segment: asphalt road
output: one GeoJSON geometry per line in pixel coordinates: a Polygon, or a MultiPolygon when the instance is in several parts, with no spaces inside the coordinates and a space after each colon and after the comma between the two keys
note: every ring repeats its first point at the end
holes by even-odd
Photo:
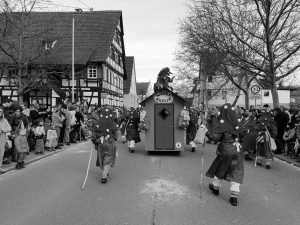
{"type": "MultiPolygon", "coordinates": [[[[180,154],[148,154],[143,149],[143,143],[138,144],[135,153],[130,153],[125,144],[118,143],[118,155],[115,168],[111,170],[108,183],[104,184],[100,182],[100,170],[95,166],[96,152],[93,152],[93,159],[85,190],[80,190],[84,179],[91,146],[91,142],[85,142],[73,146],[69,149],[29,165],[23,170],[10,172],[0,176],[0,225],[145,225],[224,225],[228,224],[255,225],[300,225],[300,172],[299,168],[278,160],[274,161],[271,170],[260,167],[254,168],[253,162],[245,162],[245,177],[237,207],[231,206],[228,200],[230,196],[229,183],[225,181],[218,197],[212,195],[208,189],[209,179],[203,176],[203,187],[202,198],[200,198],[200,185],[201,151],[199,147],[194,154],[188,149],[180,154]]],[[[204,171],[206,171],[215,156],[216,145],[206,145],[204,151],[204,171]]]]}

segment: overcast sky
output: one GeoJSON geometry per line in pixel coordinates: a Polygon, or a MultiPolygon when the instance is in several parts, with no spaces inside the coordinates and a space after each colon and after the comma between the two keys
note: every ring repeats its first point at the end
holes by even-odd
{"type": "MultiPolygon", "coordinates": [[[[170,67],[174,66],[174,55],[177,45],[179,36],[178,33],[178,19],[184,17],[186,12],[186,0],[52,0],[53,4],[69,6],[82,8],[85,12],[87,9],[86,5],[95,11],[102,10],[122,10],[123,18],[124,31],[125,51],[127,56],[135,56],[137,80],[139,82],[149,81],[150,80],[155,81],[158,73],[164,67],[170,67]]],[[[73,11],[74,9],[70,7],[63,7],[55,6],[55,10],[73,11]]]]}

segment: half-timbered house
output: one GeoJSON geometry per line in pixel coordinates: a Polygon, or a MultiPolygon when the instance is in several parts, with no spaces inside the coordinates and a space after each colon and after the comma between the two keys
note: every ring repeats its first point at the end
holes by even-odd
{"type": "MultiPolygon", "coordinates": [[[[38,40],[35,40],[35,45],[40,45],[44,52],[34,59],[30,61],[25,69],[28,70],[28,76],[34,76],[38,73],[36,68],[51,76],[47,76],[34,88],[32,88],[23,95],[23,99],[30,102],[34,99],[38,99],[41,103],[49,105],[48,107],[56,105],[59,99],[71,96],[72,88],[72,38],[74,33],[74,62],[75,72],[74,87],[76,99],[86,99],[90,104],[123,106],[123,79],[126,79],[124,36],[122,13],[121,11],[94,11],[84,12],[80,11],[78,12],[36,12],[31,15],[35,21],[39,20],[43,21],[46,18],[51,18],[52,22],[51,28],[53,32],[42,35],[38,40]]],[[[16,69],[15,64],[7,54],[0,50],[0,69],[2,68],[0,87],[0,100],[4,98],[9,97],[14,99],[18,98],[17,88],[10,78],[10,73],[16,69]]],[[[34,32],[37,28],[33,26],[27,33],[34,32]]],[[[32,47],[21,46],[29,52],[32,47]]]]}

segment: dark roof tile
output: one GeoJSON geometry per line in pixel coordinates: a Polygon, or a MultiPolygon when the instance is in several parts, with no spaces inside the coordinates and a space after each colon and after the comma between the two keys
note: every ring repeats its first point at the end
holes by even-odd
{"type": "MultiPolygon", "coordinates": [[[[89,61],[100,62],[105,61],[109,53],[110,46],[112,41],[115,30],[122,16],[122,11],[92,11],[90,12],[83,12],[79,13],[73,12],[35,12],[31,14],[34,22],[32,26],[28,27],[28,33],[35,33],[44,29],[46,23],[51,25],[54,29],[48,34],[38,40],[36,39],[31,41],[25,48],[27,54],[32,54],[33,50],[39,45],[43,48],[42,42],[46,37],[57,41],[55,47],[46,55],[35,60],[34,63],[51,64],[71,64],[72,60],[72,20],[74,17],[75,25],[75,64],[85,64],[89,61]]],[[[10,59],[0,51],[0,63],[9,63],[10,59]]],[[[2,13],[0,17],[4,16],[2,13]]]]}

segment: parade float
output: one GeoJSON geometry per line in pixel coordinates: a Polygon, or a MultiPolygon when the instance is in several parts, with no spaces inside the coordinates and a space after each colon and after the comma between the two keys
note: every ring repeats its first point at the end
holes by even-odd
{"type": "Polygon", "coordinates": [[[173,81],[174,77],[170,79],[170,72],[169,68],[163,68],[158,75],[157,83],[154,84],[154,93],[139,104],[143,107],[141,114],[141,129],[145,131],[145,151],[183,151],[185,146],[186,131],[189,121],[188,111],[185,109],[186,101],[181,97],[175,93],[169,85],[173,81]]]}

